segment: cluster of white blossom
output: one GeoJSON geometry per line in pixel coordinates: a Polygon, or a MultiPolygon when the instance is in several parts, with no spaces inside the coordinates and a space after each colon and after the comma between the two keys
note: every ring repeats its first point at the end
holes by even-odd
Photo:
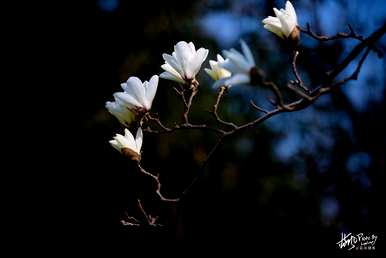
{"type": "MultiPolygon", "coordinates": [[[[160,67],[165,71],[158,76],[154,74],[149,81],[142,82],[138,77],[130,77],[127,82],[121,84],[123,92],[113,93],[115,102],[106,102],[106,107],[110,113],[116,117],[124,126],[128,127],[133,121],[140,120],[151,108],[158,87],[159,77],[177,82],[181,84],[190,85],[196,81],[196,77],[208,55],[209,50],[204,48],[200,48],[196,51],[195,45],[191,42],[180,41],[175,45],[172,54],[162,54],[165,63],[160,67]]],[[[245,42],[241,40],[241,52],[233,49],[223,51],[224,59],[221,55],[217,54],[217,61],[213,60],[209,60],[210,68],[205,68],[206,73],[216,82],[212,86],[216,88],[220,86],[230,87],[236,85],[251,83],[251,74],[256,65],[254,58],[250,49],[245,42]]],[[[269,16],[262,21],[266,29],[274,33],[283,39],[293,40],[297,41],[299,38],[299,32],[296,13],[294,8],[291,3],[287,1],[284,9],[273,9],[276,17],[269,16]]],[[[127,128],[124,135],[117,134],[110,143],[113,147],[122,153],[129,156],[133,159],[139,162],[143,137],[142,128],[137,129],[136,138],[127,128]]]]}

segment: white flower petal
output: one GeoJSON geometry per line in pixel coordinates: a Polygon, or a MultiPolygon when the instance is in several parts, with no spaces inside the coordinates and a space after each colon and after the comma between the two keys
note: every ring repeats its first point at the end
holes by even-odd
{"type": "Polygon", "coordinates": [[[124,130],[124,137],[128,138],[131,134],[132,135],[130,131],[130,129],[129,131],[126,127],[124,130]]]}
{"type": "Polygon", "coordinates": [[[147,87],[146,88],[146,109],[149,110],[150,110],[154,98],[157,90],[159,79],[157,75],[153,75],[150,80],[147,87]]]}
{"type": "Polygon", "coordinates": [[[174,69],[177,73],[182,74],[183,72],[182,68],[178,61],[177,62],[176,58],[168,54],[162,54],[163,58],[166,62],[168,64],[174,69]]]}
{"type": "Polygon", "coordinates": [[[199,71],[203,62],[204,62],[207,57],[209,51],[207,49],[201,48],[200,48],[195,55],[191,62],[187,71],[188,73],[185,75],[189,78],[194,78],[199,71]]]}
{"type": "Polygon", "coordinates": [[[278,16],[278,19],[281,14],[282,16],[282,12],[276,8],[273,8],[274,12],[277,18],[278,16]]]}
{"type": "Polygon", "coordinates": [[[282,14],[278,16],[279,19],[281,23],[282,27],[282,31],[285,36],[288,37],[291,31],[292,31],[290,26],[291,24],[289,22],[288,16],[289,18],[289,16],[285,14],[282,14]]]}
{"type": "Polygon", "coordinates": [[[269,16],[263,20],[262,23],[265,24],[269,24],[277,27],[281,29],[281,25],[280,20],[276,17],[269,16]]]}
{"type": "Polygon", "coordinates": [[[127,138],[126,138],[122,135],[118,134],[117,133],[113,139],[117,141],[117,145],[120,149],[125,148],[130,148],[127,146],[130,146],[130,143],[127,138]]]}
{"type": "Polygon", "coordinates": [[[230,77],[231,74],[230,71],[229,71],[225,69],[221,66],[225,61],[220,55],[217,55],[217,60],[219,61],[209,60],[209,63],[211,67],[211,69],[209,69],[205,68],[205,70],[211,78],[215,80],[219,80],[226,77],[230,77]]]}
{"type": "Polygon", "coordinates": [[[126,126],[128,126],[135,118],[135,116],[133,112],[132,112],[125,106],[116,101],[117,102],[106,102],[106,105],[105,105],[108,111],[120,121],[120,123],[126,126]]]}
{"type": "Polygon", "coordinates": [[[229,78],[224,78],[219,80],[218,80],[214,83],[212,87],[215,89],[216,89],[222,86],[228,86],[228,87],[232,86],[226,83],[228,79],[229,78]]]}
{"type": "Polygon", "coordinates": [[[242,73],[244,74],[239,73],[234,75],[230,78],[225,81],[226,85],[232,85],[243,84],[250,83],[250,79],[249,75],[242,73]]]}
{"type": "Polygon", "coordinates": [[[127,83],[121,83],[121,88],[125,91],[127,87],[127,83]]]}
{"type": "Polygon", "coordinates": [[[130,77],[127,81],[127,85],[125,89],[125,92],[130,95],[134,97],[141,105],[138,107],[145,107],[146,98],[145,95],[145,89],[140,79],[136,77],[130,77]]]}
{"type": "Polygon", "coordinates": [[[110,112],[111,114],[111,112],[116,110],[118,105],[116,102],[112,102],[108,101],[105,103],[105,106],[108,110],[110,112]]]}
{"type": "Polygon", "coordinates": [[[239,67],[241,71],[249,71],[250,67],[250,66],[246,60],[240,53],[236,51],[237,53],[228,51],[230,52],[224,52],[226,56],[234,65],[239,67]]]}
{"type": "Polygon", "coordinates": [[[232,74],[231,72],[225,69],[221,68],[219,68],[220,70],[218,73],[220,74],[219,78],[227,78],[231,76],[232,74]]]}
{"type": "Polygon", "coordinates": [[[234,54],[235,55],[240,56],[238,57],[243,59],[244,58],[242,54],[240,52],[233,48],[232,47],[229,51],[229,52],[234,54]]]}
{"type": "Polygon", "coordinates": [[[251,65],[255,66],[255,62],[251,51],[249,47],[247,45],[244,40],[239,41],[241,42],[241,47],[244,55],[248,61],[249,65],[251,65]]]}
{"type": "Polygon", "coordinates": [[[137,149],[137,153],[140,154],[141,149],[143,140],[143,133],[141,128],[139,127],[137,131],[135,140],[137,149]]]}
{"type": "Polygon", "coordinates": [[[125,136],[117,135],[120,139],[124,138],[125,140],[125,147],[126,147],[138,153],[139,154],[137,147],[137,145],[133,135],[132,134],[126,127],[125,130],[125,136]]]}
{"type": "Polygon", "coordinates": [[[184,41],[179,41],[175,46],[175,51],[177,59],[180,63],[181,67],[184,72],[185,77],[187,77],[183,79],[193,79],[187,75],[188,72],[192,72],[190,70],[189,63],[193,56],[192,50],[188,43],[187,43],[184,41]]]}
{"type": "Polygon", "coordinates": [[[121,102],[125,104],[128,108],[132,109],[136,107],[143,107],[142,104],[137,101],[134,97],[130,95],[125,92],[116,92],[118,93],[114,93],[114,97],[120,101],[121,102]]]}
{"type": "Polygon", "coordinates": [[[244,72],[241,68],[231,61],[231,60],[228,59],[226,60],[222,63],[219,66],[229,71],[233,74],[237,73],[241,73],[244,72]]]}
{"type": "Polygon", "coordinates": [[[184,84],[185,82],[184,80],[179,77],[176,77],[175,75],[168,72],[164,72],[162,73],[161,73],[159,77],[164,79],[176,81],[176,82],[184,84]]]}
{"type": "Polygon", "coordinates": [[[289,28],[289,31],[290,33],[294,30],[297,25],[297,21],[289,16],[288,15],[287,24],[289,28]]]}
{"type": "Polygon", "coordinates": [[[161,68],[165,70],[167,72],[173,75],[173,76],[178,78],[182,80],[183,82],[183,79],[180,74],[181,73],[179,73],[170,65],[166,63],[166,64],[161,65],[161,68]]]}
{"type": "Polygon", "coordinates": [[[121,152],[121,146],[118,142],[117,140],[110,140],[109,142],[111,145],[113,147],[120,152],[121,152]]]}
{"type": "Polygon", "coordinates": [[[289,1],[287,1],[285,7],[285,9],[287,13],[290,17],[292,21],[296,26],[297,24],[297,17],[296,12],[291,2],[289,1]]]}
{"type": "Polygon", "coordinates": [[[207,74],[214,80],[217,80],[216,74],[210,69],[206,68],[204,69],[207,74]]]}
{"type": "Polygon", "coordinates": [[[270,31],[280,37],[284,39],[285,37],[285,36],[282,31],[281,28],[279,28],[271,24],[266,24],[265,23],[264,28],[270,31]]]}
{"type": "Polygon", "coordinates": [[[223,57],[219,54],[217,54],[217,61],[220,63],[225,61],[223,57]]]}
{"type": "Polygon", "coordinates": [[[214,69],[218,64],[219,63],[213,60],[209,60],[209,62],[211,69],[214,69]]]}
{"type": "Polygon", "coordinates": [[[195,46],[194,46],[193,42],[189,42],[189,46],[192,54],[196,52],[195,46]]]}

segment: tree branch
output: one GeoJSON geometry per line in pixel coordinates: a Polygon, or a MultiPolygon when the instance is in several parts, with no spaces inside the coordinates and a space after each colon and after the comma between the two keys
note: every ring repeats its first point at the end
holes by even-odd
{"type": "Polygon", "coordinates": [[[284,109],[286,108],[284,103],[283,96],[278,87],[274,82],[270,81],[262,81],[263,85],[268,86],[273,92],[275,96],[276,100],[277,101],[273,104],[278,106],[284,109]]]}
{"type": "MultiPolygon", "coordinates": [[[[287,86],[298,94],[301,98],[287,104],[284,101],[283,96],[279,88],[274,82],[262,80],[262,84],[269,87],[276,96],[275,108],[271,110],[266,110],[259,107],[252,100],[250,103],[253,108],[264,114],[251,121],[241,125],[237,125],[233,123],[222,120],[218,113],[218,109],[221,101],[226,91],[226,87],[221,87],[212,111],[213,115],[218,123],[232,128],[225,130],[203,124],[191,124],[189,120],[189,115],[193,100],[198,91],[198,82],[193,80],[189,89],[179,89],[173,88],[181,98],[184,105],[183,117],[185,122],[169,127],[162,123],[158,117],[154,117],[149,114],[145,116],[147,120],[155,123],[161,129],[158,131],[154,130],[149,127],[144,130],[148,132],[157,133],[171,132],[181,129],[200,129],[213,131],[219,135],[215,144],[211,149],[202,165],[200,172],[192,181],[190,185],[184,190],[179,198],[166,198],[161,192],[161,183],[158,176],[148,172],[138,163],[138,167],[141,173],[152,178],[156,184],[156,193],[162,202],[178,202],[185,196],[196,182],[205,175],[205,170],[209,162],[226,138],[236,134],[242,131],[256,126],[270,118],[278,114],[286,112],[292,112],[303,109],[315,102],[319,97],[352,80],[357,80],[360,71],[371,49],[375,52],[375,44],[386,32],[386,23],[365,39],[354,32],[350,25],[350,33],[339,33],[333,37],[320,36],[313,33],[307,24],[307,30],[301,30],[317,40],[323,41],[346,38],[354,38],[361,41],[333,70],[328,73],[322,85],[316,88],[311,91],[305,86],[297,69],[296,64],[297,57],[299,53],[295,52],[292,62],[292,70],[296,79],[295,83],[289,83],[287,86]],[[365,52],[358,63],[355,70],[348,76],[334,83],[334,81],[350,63],[351,63],[361,54],[364,49],[365,52]],[[185,93],[188,90],[190,94],[187,100],[185,93]],[[301,89],[293,87],[298,85],[301,89]]],[[[138,200],[138,206],[142,213],[146,219],[148,225],[155,226],[157,219],[147,214],[140,200],[138,200]]],[[[139,221],[132,217],[127,216],[127,221],[122,220],[122,224],[139,226],[139,221]]]]}
{"type": "Polygon", "coordinates": [[[147,172],[144,168],[143,169],[139,163],[138,162],[138,167],[142,173],[150,177],[155,181],[157,186],[156,189],[156,193],[159,197],[161,201],[170,202],[178,202],[179,200],[179,198],[168,198],[164,197],[162,193],[161,194],[161,189],[162,185],[159,179],[159,174],[155,175],[149,172],[147,172]]]}
{"type": "MultiPolygon", "coordinates": [[[[328,41],[344,39],[355,39],[359,41],[364,42],[363,36],[357,34],[349,23],[349,26],[348,24],[349,32],[347,33],[340,32],[335,35],[332,36],[318,35],[314,32],[311,29],[311,27],[309,23],[306,24],[306,29],[300,28],[301,32],[302,32],[318,41],[328,41]]],[[[370,47],[374,52],[376,52],[379,58],[383,57],[384,54],[382,50],[376,47],[374,43],[367,42],[368,45],[366,46],[370,47]]]]}
{"type": "Polygon", "coordinates": [[[156,222],[158,218],[158,216],[156,217],[154,217],[147,213],[143,207],[142,203],[140,199],[137,199],[139,209],[140,209],[143,215],[146,219],[147,222],[149,226],[163,226],[160,224],[156,223],[156,222]]]}
{"type": "Polygon", "coordinates": [[[370,35],[370,36],[359,43],[349,54],[346,58],[331,71],[327,73],[326,82],[330,82],[335,78],[360,54],[363,49],[374,44],[376,42],[386,33],[386,23],[384,23],[382,27],[381,27],[370,35]]]}
{"type": "Polygon", "coordinates": [[[134,217],[130,216],[129,216],[127,212],[125,212],[125,218],[120,221],[122,225],[127,226],[140,226],[140,224],[141,224],[139,220],[134,217]]]}
{"type": "MultiPolygon", "coordinates": [[[[275,83],[268,81],[263,81],[263,84],[270,87],[273,91],[279,103],[276,108],[270,111],[267,111],[258,107],[255,103],[251,101],[251,105],[256,109],[264,113],[265,114],[250,122],[238,126],[234,124],[232,125],[233,129],[226,131],[216,131],[220,133],[220,137],[216,143],[212,148],[202,166],[202,171],[204,171],[209,161],[223,141],[229,136],[234,135],[246,129],[254,127],[275,115],[285,112],[291,112],[300,110],[306,108],[314,102],[321,96],[330,91],[335,87],[339,86],[351,80],[356,80],[363,64],[371,49],[368,47],[365,53],[359,62],[354,72],[349,76],[336,83],[321,87],[311,92],[312,96],[304,95],[303,98],[292,102],[288,104],[285,104],[281,93],[278,87],[275,83]]],[[[351,53],[336,67],[346,67],[348,61],[352,62],[357,55],[357,52],[361,52],[369,43],[374,43],[381,38],[386,31],[385,25],[384,25],[353,49],[351,53]]],[[[163,201],[164,200],[178,201],[185,195],[204,173],[196,177],[192,182],[183,192],[180,198],[172,199],[164,198],[160,193],[160,188],[161,186],[157,177],[147,172],[144,172],[149,174],[157,181],[158,185],[157,193],[163,201]]],[[[219,95],[218,95],[214,109],[217,110],[221,98],[225,91],[220,89],[219,95]]],[[[338,69],[340,72],[344,69],[340,68],[338,69]]],[[[296,53],[294,59],[296,62],[296,53]]],[[[337,76],[336,74],[333,78],[337,76]]]]}

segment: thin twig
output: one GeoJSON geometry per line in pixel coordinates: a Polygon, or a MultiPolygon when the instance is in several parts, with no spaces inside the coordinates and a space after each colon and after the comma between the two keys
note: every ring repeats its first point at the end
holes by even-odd
{"type": "Polygon", "coordinates": [[[169,132],[173,130],[173,129],[166,126],[162,123],[158,117],[154,117],[150,114],[148,114],[147,117],[149,120],[154,122],[162,129],[166,132],[169,132]]]}
{"type": "Polygon", "coordinates": [[[154,217],[147,213],[144,208],[140,199],[137,199],[138,205],[139,208],[146,219],[149,226],[163,226],[160,224],[156,223],[156,222],[158,218],[159,217],[154,217]]]}
{"type": "Polygon", "coordinates": [[[295,76],[296,80],[296,84],[301,87],[304,91],[308,93],[309,91],[309,89],[305,86],[303,81],[297,69],[297,65],[296,64],[299,53],[300,52],[296,51],[294,53],[292,64],[292,70],[295,76]]]}
{"type": "Polygon", "coordinates": [[[216,103],[214,104],[212,113],[216,120],[218,122],[221,124],[232,127],[233,128],[237,128],[237,127],[234,123],[225,121],[219,117],[218,111],[219,105],[223,97],[227,91],[227,87],[225,86],[221,86],[219,90],[219,92],[217,96],[216,103]]]}
{"type": "Polygon", "coordinates": [[[184,89],[182,89],[180,90],[175,87],[173,87],[173,90],[178,94],[176,95],[180,96],[183,102],[184,106],[187,106],[188,105],[184,94],[184,89]]]}
{"type": "MultiPolygon", "coordinates": [[[[361,42],[365,42],[363,36],[357,34],[354,30],[350,24],[348,25],[349,31],[348,33],[340,32],[339,32],[335,35],[331,36],[319,35],[312,31],[309,23],[307,23],[306,28],[307,29],[300,28],[301,32],[306,33],[304,34],[308,35],[316,40],[321,41],[328,41],[344,39],[353,39],[357,40],[361,42]]],[[[374,43],[368,42],[367,45],[372,50],[377,53],[378,57],[382,58],[384,54],[382,50],[377,47],[376,47],[374,43]]]]}
{"type": "Polygon", "coordinates": [[[280,107],[284,109],[286,108],[284,104],[283,96],[278,87],[274,82],[270,81],[263,81],[263,83],[264,85],[269,87],[273,92],[276,98],[276,102],[277,101],[275,104],[280,107]]]}
{"type": "Polygon", "coordinates": [[[295,85],[290,82],[290,83],[287,84],[287,87],[293,91],[298,95],[302,97],[303,98],[310,100],[312,99],[309,95],[305,93],[300,89],[295,86],[295,85]]]}
{"type": "Polygon", "coordinates": [[[222,135],[217,141],[210,151],[203,163],[201,167],[201,171],[192,181],[185,189],[182,193],[180,197],[180,200],[183,199],[190,190],[199,180],[201,178],[205,175],[205,171],[206,167],[209,163],[210,160],[213,156],[216,151],[223,141],[226,135],[222,135]]]}
{"type": "Polygon", "coordinates": [[[261,84],[266,87],[270,89],[274,94],[277,101],[271,102],[274,106],[279,106],[283,108],[286,108],[284,104],[284,102],[282,94],[280,91],[278,86],[272,81],[266,80],[266,75],[264,71],[256,66],[255,66],[250,70],[251,84],[261,84]]]}
{"type": "Polygon", "coordinates": [[[219,128],[209,126],[206,124],[192,124],[189,120],[189,115],[193,101],[194,97],[198,94],[198,87],[199,83],[195,79],[190,82],[189,88],[185,88],[181,84],[181,89],[173,88],[177,95],[181,97],[184,106],[183,117],[183,122],[179,124],[175,124],[174,127],[168,127],[163,123],[162,123],[158,117],[155,117],[149,114],[146,115],[146,118],[150,121],[155,122],[158,127],[163,130],[155,130],[148,126],[148,127],[143,130],[146,132],[156,134],[166,133],[170,133],[180,129],[199,129],[208,130],[214,132],[218,134],[223,134],[223,130],[219,128]],[[187,91],[190,95],[187,101],[186,95],[185,97],[187,91]]]}
{"type": "Polygon", "coordinates": [[[250,100],[250,103],[253,108],[257,110],[266,114],[270,111],[268,111],[256,105],[253,100],[250,100]]]}
{"type": "Polygon", "coordinates": [[[161,189],[162,185],[159,179],[159,175],[155,175],[147,171],[143,168],[142,168],[140,164],[138,162],[138,167],[142,173],[152,178],[156,183],[157,184],[156,193],[159,197],[161,201],[170,202],[178,202],[179,200],[179,198],[168,198],[164,197],[162,193],[161,194],[161,189]]]}
{"type": "Polygon", "coordinates": [[[126,211],[125,214],[126,218],[125,218],[120,221],[122,225],[127,226],[140,226],[141,224],[139,220],[134,217],[131,216],[130,217],[126,211]]]}
{"type": "Polygon", "coordinates": [[[191,109],[193,99],[196,95],[198,91],[196,87],[194,87],[193,89],[192,87],[191,93],[188,100],[187,104],[185,106],[185,110],[183,114],[184,120],[185,120],[185,124],[190,124],[189,119],[189,113],[191,109]]]}
{"type": "Polygon", "coordinates": [[[184,87],[187,85],[180,85],[180,89],[175,88],[177,87],[172,87],[175,91],[181,98],[184,105],[184,109],[183,116],[185,123],[186,124],[190,124],[189,119],[189,114],[192,104],[193,99],[196,95],[198,92],[198,87],[199,83],[196,79],[192,79],[189,84],[188,87],[184,87]],[[187,99],[186,95],[187,91],[189,94],[189,98],[187,99]]]}
{"type": "Polygon", "coordinates": [[[149,121],[155,122],[162,130],[155,130],[149,127],[143,129],[143,131],[150,133],[157,134],[165,133],[169,133],[182,129],[199,129],[206,130],[214,132],[218,134],[222,134],[223,130],[203,124],[194,124],[188,123],[176,124],[172,127],[168,127],[162,123],[158,117],[153,117],[150,113],[147,117],[149,121]]]}

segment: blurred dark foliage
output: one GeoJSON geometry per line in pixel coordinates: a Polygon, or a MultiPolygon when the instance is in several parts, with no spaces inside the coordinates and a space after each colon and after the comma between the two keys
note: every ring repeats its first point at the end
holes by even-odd
{"type": "MultiPolygon", "coordinates": [[[[112,93],[120,90],[120,84],[130,76],[137,76],[143,80],[161,72],[162,54],[172,52],[173,45],[180,40],[193,41],[196,46],[209,48],[212,59],[221,49],[217,41],[201,32],[198,20],[206,13],[217,10],[228,10],[256,19],[256,27],[262,27],[260,20],[267,15],[272,15],[271,7],[284,4],[280,1],[212,1],[164,1],[157,3],[145,1],[89,1],[74,3],[75,16],[69,15],[63,25],[69,24],[61,55],[69,55],[72,60],[65,60],[71,76],[57,72],[67,82],[59,97],[68,104],[60,109],[64,115],[61,121],[54,121],[66,131],[60,140],[66,147],[61,162],[52,167],[46,185],[61,194],[48,205],[46,217],[51,232],[57,233],[64,229],[66,236],[51,239],[58,253],[65,252],[71,245],[82,249],[85,255],[105,251],[113,258],[115,252],[122,252],[128,257],[135,249],[146,250],[162,246],[168,251],[182,249],[181,255],[207,247],[221,252],[234,251],[253,251],[253,256],[268,252],[300,252],[313,250],[312,256],[324,253],[339,253],[336,244],[340,239],[340,232],[360,232],[377,234],[379,238],[376,249],[384,249],[384,232],[385,162],[385,79],[372,87],[371,77],[345,86],[366,88],[382,87],[382,95],[358,111],[343,90],[339,89],[316,104],[312,109],[313,120],[308,120],[294,129],[301,135],[298,151],[285,160],[277,155],[277,142],[292,131],[279,121],[297,120],[308,114],[306,110],[276,117],[270,122],[230,139],[219,149],[206,171],[204,179],[194,186],[185,199],[177,205],[158,202],[153,194],[151,182],[135,174],[126,160],[107,143],[115,133],[122,133],[123,128],[104,108],[105,101],[112,99],[112,93]],[[158,228],[122,226],[120,222],[125,213],[143,219],[136,206],[137,197],[143,198],[148,213],[160,216],[159,221],[164,227],[158,228]],[[357,160],[362,164],[361,153],[370,161],[361,166],[353,167],[360,172],[351,173],[349,165],[357,160]],[[317,125],[323,114],[328,114],[327,127],[317,125]],[[353,127],[342,127],[339,123],[344,117],[353,127]],[[325,136],[333,143],[326,145],[320,144],[325,136]],[[309,137],[315,131],[319,136],[309,137]]],[[[157,136],[145,135],[143,150],[143,168],[160,173],[165,195],[176,197],[194,178],[214,141],[213,134],[192,130],[157,136]]],[[[260,29],[255,32],[241,35],[251,46],[261,67],[265,69],[270,78],[282,84],[291,76],[289,50],[274,36],[260,29]]],[[[301,45],[300,69],[307,77],[307,82],[319,83],[322,74],[341,60],[348,46],[341,41],[307,44],[310,40],[303,36],[305,43],[301,45]]],[[[180,119],[182,106],[172,89],[173,82],[161,80],[152,110],[168,123],[180,119]]],[[[222,106],[223,117],[240,123],[251,119],[257,115],[247,107],[249,100],[241,88],[227,95],[222,106]]],[[[210,80],[201,72],[201,91],[193,110],[192,121],[210,121],[209,111],[215,100],[215,93],[210,87],[210,80]]],[[[293,1],[295,6],[303,4],[308,9],[311,24],[316,31],[323,31],[311,4],[304,1],[293,1]]],[[[352,24],[367,36],[366,24],[352,24]]],[[[326,1],[312,1],[312,3],[333,2],[343,4],[348,1],[326,1]]],[[[344,21],[337,31],[345,30],[344,21]]],[[[228,30],[225,26],[217,30],[228,30]]]]}

